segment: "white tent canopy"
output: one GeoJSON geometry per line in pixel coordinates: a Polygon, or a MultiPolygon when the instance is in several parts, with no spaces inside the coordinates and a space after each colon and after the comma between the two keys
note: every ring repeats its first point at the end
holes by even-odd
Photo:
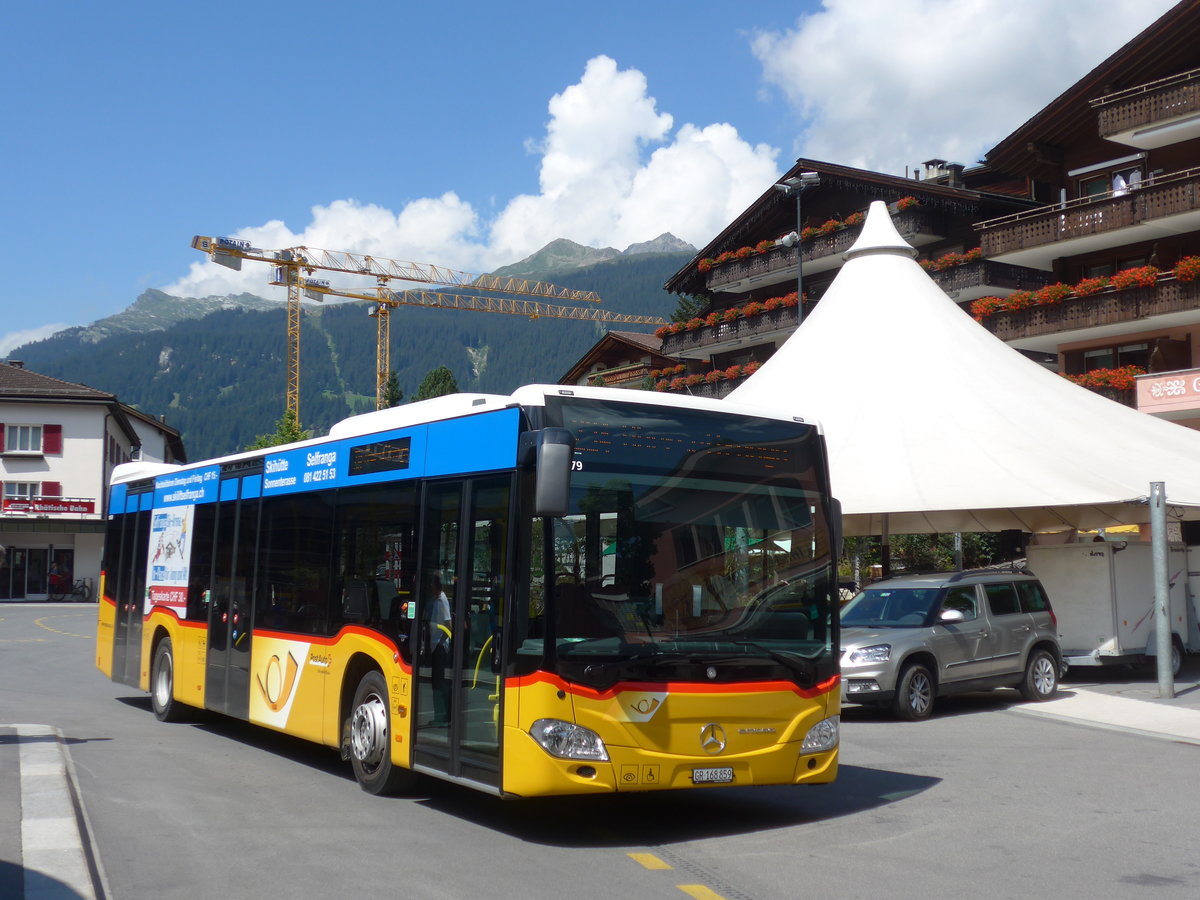
{"type": "Polygon", "coordinates": [[[1007,346],[958,308],[915,262],[915,251],[897,234],[884,203],[872,202],[861,236],[845,255],[845,264],[813,312],[770,359],[728,397],[741,402],[778,409],[822,422],[829,448],[833,493],[842,501],[846,534],[881,534],[885,514],[890,533],[1087,529],[1148,522],[1150,482],[1165,482],[1167,502],[1184,518],[1200,518],[1200,433],[1148,416],[1070,383],[1007,346]]]}

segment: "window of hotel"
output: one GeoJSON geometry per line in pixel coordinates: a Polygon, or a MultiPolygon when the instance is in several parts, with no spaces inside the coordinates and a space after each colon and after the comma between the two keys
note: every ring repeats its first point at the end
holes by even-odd
{"type": "Polygon", "coordinates": [[[1082,374],[1098,369],[1108,369],[1134,365],[1148,370],[1151,349],[1150,343],[1141,343],[1095,348],[1082,351],[1072,351],[1064,354],[1066,374],[1082,374]]]}
{"type": "Polygon", "coordinates": [[[1142,182],[1141,166],[1126,167],[1098,172],[1078,180],[1078,196],[1082,198],[1097,197],[1111,193],[1115,196],[1120,196],[1132,189],[1136,189],[1142,182]]]}

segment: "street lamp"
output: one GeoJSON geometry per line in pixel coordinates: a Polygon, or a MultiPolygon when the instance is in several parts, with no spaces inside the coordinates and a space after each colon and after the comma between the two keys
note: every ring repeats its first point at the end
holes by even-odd
{"type": "MultiPolygon", "coordinates": [[[[804,189],[820,184],[820,175],[815,172],[801,172],[798,176],[789,177],[782,182],[774,185],[776,189],[786,194],[790,193],[795,195],[796,201],[796,231],[793,239],[797,249],[797,324],[801,323],[803,316],[802,262],[802,250],[799,237],[803,222],[801,197],[804,189]]],[[[793,236],[789,235],[783,242],[787,246],[792,246],[787,240],[793,236]]]]}

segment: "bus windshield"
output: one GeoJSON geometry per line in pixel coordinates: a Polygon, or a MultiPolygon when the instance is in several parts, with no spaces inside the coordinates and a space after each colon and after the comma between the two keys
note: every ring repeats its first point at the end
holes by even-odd
{"type": "Polygon", "coordinates": [[[533,542],[543,549],[531,572],[545,604],[546,655],[562,677],[601,687],[619,680],[747,681],[786,678],[808,687],[832,673],[834,585],[820,436],[813,425],[683,409],[565,399],[547,407],[577,438],[570,515],[547,521],[533,542]]]}

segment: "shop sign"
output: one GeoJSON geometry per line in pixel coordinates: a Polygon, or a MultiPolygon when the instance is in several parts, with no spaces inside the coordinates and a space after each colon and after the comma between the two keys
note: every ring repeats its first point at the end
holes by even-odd
{"type": "Polygon", "coordinates": [[[10,513],[91,515],[95,513],[95,501],[90,499],[52,498],[4,498],[3,503],[3,512],[10,513]]]}

